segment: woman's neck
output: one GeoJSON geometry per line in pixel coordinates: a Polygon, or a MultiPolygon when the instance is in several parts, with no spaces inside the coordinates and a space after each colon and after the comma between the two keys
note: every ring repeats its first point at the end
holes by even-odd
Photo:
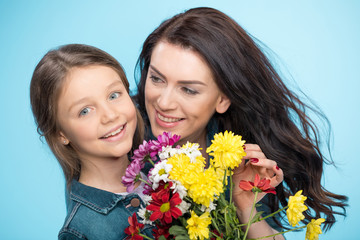
{"type": "Polygon", "coordinates": [[[122,156],[124,157],[109,159],[104,159],[93,161],[82,161],[81,165],[81,169],[79,181],[80,182],[86,185],[107,191],[116,193],[125,192],[126,188],[122,183],[122,176],[125,176],[126,169],[130,163],[127,156],[122,156]]]}

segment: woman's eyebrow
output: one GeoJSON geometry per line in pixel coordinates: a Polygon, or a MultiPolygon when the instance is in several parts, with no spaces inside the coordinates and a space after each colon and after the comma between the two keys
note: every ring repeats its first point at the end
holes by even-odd
{"type": "Polygon", "coordinates": [[[152,65],[150,65],[149,68],[150,68],[154,71],[159,75],[161,75],[159,76],[166,80],[165,74],[164,76],[157,68],[156,68],[152,65]]]}
{"type": "MultiPolygon", "coordinates": [[[[198,80],[179,80],[178,83],[183,84],[197,84],[206,86],[207,85],[203,82],[198,80]]],[[[149,68],[155,72],[162,78],[165,80],[166,80],[165,74],[164,76],[157,68],[156,68],[152,65],[150,65],[149,68]]]]}

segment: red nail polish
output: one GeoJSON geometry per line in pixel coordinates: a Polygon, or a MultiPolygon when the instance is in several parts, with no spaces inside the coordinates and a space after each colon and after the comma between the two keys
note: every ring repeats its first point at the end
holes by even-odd
{"type": "Polygon", "coordinates": [[[256,163],[260,160],[257,158],[252,158],[249,160],[253,163],[256,163]]]}
{"type": "Polygon", "coordinates": [[[276,170],[279,170],[279,168],[280,167],[276,166],[276,170]]]}
{"type": "Polygon", "coordinates": [[[246,150],[246,146],[244,145],[242,146],[244,150],[246,150]]]}

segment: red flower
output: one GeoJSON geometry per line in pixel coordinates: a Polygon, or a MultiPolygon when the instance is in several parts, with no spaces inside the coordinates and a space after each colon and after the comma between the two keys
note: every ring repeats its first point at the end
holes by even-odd
{"type": "Polygon", "coordinates": [[[216,240],[223,239],[223,233],[220,234],[216,229],[214,229],[210,231],[219,237],[216,237],[214,236],[210,238],[210,240],[216,240]]]}
{"type": "Polygon", "coordinates": [[[125,239],[130,240],[143,240],[143,237],[138,235],[140,232],[140,228],[141,230],[144,226],[144,224],[138,223],[136,214],[135,213],[132,215],[133,216],[128,218],[128,223],[129,221],[130,226],[125,229],[125,233],[128,235],[130,235],[125,239]]]}
{"type": "Polygon", "coordinates": [[[163,189],[158,192],[156,192],[152,193],[152,200],[150,201],[150,205],[147,206],[146,209],[153,212],[150,217],[150,221],[154,221],[158,219],[163,223],[166,224],[170,224],[172,221],[173,216],[176,220],[180,215],[181,217],[182,213],[180,209],[176,207],[176,206],[182,202],[181,198],[180,198],[178,193],[175,193],[170,199],[170,193],[167,189],[163,189]]]}
{"type": "Polygon", "coordinates": [[[244,190],[246,191],[261,192],[276,194],[275,188],[270,185],[270,179],[265,179],[267,178],[260,179],[259,175],[257,174],[256,173],[254,182],[241,180],[239,184],[239,187],[244,190]]]}
{"type": "Polygon", "coordinates": [[[164,239],[169,239],[170,234],[169,233],[169,228],[172,226],[168,224],[166,225],[160,225],[156,224],[156,228],[152,230],[154,231],[153,235],[155,239],[155,240],[159,240],[160,237],[163,236],[166,238],[164,239]]]}

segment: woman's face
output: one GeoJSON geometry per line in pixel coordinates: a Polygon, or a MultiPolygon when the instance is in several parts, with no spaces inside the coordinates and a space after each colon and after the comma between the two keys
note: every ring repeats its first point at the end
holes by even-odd
{"type": "Polygon", "coordinates": [[[213,78],[212,73],[206,63],[199,54],[189,49],[185,49],[179,46],[160,41],[155,47],[152,54],[145,87],[145,104],[153,134],[157,136],[167,131],[181,136],[181,144],[187,141],[200,143],[205,140],[206,132],[206,126],[215,111],[222,113],[226,111],[230,104],[229,100],[218,88],[213,78]]]}

